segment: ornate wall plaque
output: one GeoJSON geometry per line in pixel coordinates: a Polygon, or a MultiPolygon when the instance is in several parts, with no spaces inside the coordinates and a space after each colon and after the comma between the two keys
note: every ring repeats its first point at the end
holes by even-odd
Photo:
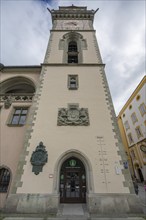
{"type": "Polygon", "coordinates": [[[41,171],[42,173],[43,166],[44,166],[48,159],[48,155],[46,150],[45,149],[45,145],[44,147],[43,142],[40,142],[38,146],[37,146],[35,151],[33,151],[30,161],[33,167],[32,168],[32,172],[34,172],[37,176],[41,171]]]}
{"type": "Polygon", "coordinates": [[[74,126],[79,125],[85,126],[89,125],[89,120],[88,109],[86,108],[79,108],[77,104],[70,104],[68,108],[60,108],[58,112],[58,118],[57,125],[59,126],[76,125],[74,126]]]}

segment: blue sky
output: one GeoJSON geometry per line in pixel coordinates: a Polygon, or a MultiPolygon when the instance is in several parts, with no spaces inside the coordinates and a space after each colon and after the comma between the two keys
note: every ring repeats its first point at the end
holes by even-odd
{"type": "Polygon", "coordinates": [[[145,30],[145,0],[101,0],[103,1],[93,0],[84,1],[78,0],[18,0],[0,0],[1,20],[1,31],[0,54],[0,62],[7,66],[12,65],[38,65],[43,62],[46,49],[52,24],[51,17],[47,9],[48,6],[51,9],[58,9],[59,6],[69,6],[73,4],[77,6],[87,6],[88,9],[95,9],[99,8],[99,10],[96,14],[94,22],[94,27],[96,30],[96,34],[101,54],[103,61],[106,65],[105,69],[116,113],[117,115],[121,109],[145,74],[145,30]]]}

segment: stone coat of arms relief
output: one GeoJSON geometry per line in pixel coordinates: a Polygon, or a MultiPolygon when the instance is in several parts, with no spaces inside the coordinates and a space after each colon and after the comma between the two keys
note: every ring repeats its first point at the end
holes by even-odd
{"type": "Polygon", "coordinates": [[[76,125],[74,126],[79,125],[85,126],[89,125],[89,118],[88,109],[86,108],[80,108],[76,105],[69,105],[69,107],[67,108],[60,108],[58,112],[58,118],[57,125],[59,126],[76,125]]]}

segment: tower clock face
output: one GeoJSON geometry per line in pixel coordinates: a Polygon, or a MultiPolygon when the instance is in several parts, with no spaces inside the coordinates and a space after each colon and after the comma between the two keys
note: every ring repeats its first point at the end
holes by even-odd
{"type": "Polygon", "coordinates": [[[79,26],[81,29],[81,23],[80,25],[79,21],[71,20],[67,21],[64,21],[63,24],[63,28],[66,29],[79,29],[79,26]]]}
{"type": "Polygon", "coordinates": [[[67,26],[77,26],[79,24],[75,21],[67,21],[69,22],[65,22],[64,25],[67,26]]]}
{"type": "Polygon", "coordinates": [[[142,152],[146,153],[146,146],[145,145],[141,145],[140,147],[141,151],[144,151],[142,152]]]}

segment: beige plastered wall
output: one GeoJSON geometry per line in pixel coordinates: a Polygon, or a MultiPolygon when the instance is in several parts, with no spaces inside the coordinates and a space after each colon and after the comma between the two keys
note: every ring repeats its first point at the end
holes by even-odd
{"type": "Polygon", "coordinates": [[[58,67],[53,67],[49,66],[44,68],[46,69],[40,99],[38,102],[38,109],[36,112],[36,121],[35,119],[33,129],[27,150],[29,151],[28,156],[26,156],[26,165],[24,165],[24,172],[21,178],[22,186],[17,189],[17,193],[53,193],[54,187],[54,178],[60,178],[59,177],[60,166],[56,177],[54,172],[54,168],[61,155],[66,153],[69,151],[78,151],[80,155],[85,155],[91,165],[93,179],[92,186],[90,190],[91,193],[129,193],[129,189],[123,186],[124,178],[122,172],[116,175],[115,166],[120,167],[119,161],[121,159],[117,152],[118,150],[116,146],[117,140],[113,131],[113,129],[110,112],[107,103],[101,73],[98,67],[89,67],[85,66],[79,67],[74,66],[58,67]],[[79,108],[88,108],[89,113],[90,125],[88,126],[57,126],[58,108],[67,108],[68,103],[79,103],[79,108]],[[48,161],[43,168],[43,171],[36,176],[32,171],[30,160],[32,153],[41,140],[44,144],[48,153],[48,161]],[[67,89],[67,82],[68,74],[77,74],[79,78],[79,89],[72,91],[67,89]],[[103,136],[103,146],[99,142],[97,136],[103,136]],[[107,155],[102,155],[104,150],[107,155]],[[106,162],[106,168],[105,165],[104,159],[106,162]],[[53,178],[50,178],[50,173],[53,178]]]}
{"type": "MultiPolygon", "coordinates": [[[[0,113],[0,167],[4,167],[9,169],[11,174],[10,183],[7,193],[0,193],[0,209],[4,206],[6,198],[11,191],[13,184],[14,179],[16,172],[17,166],[19,159],[20,154],[22,150],[24,142],[25,132],[27,129],[28,124],[28,120],[26,121],[26,125],[22,126],[10,126],[9,124],[12,116],[13,110],[16,107],[28,107],[30,112],[30,110],[32,102],[13,102],[10,108],[6,109],[4,106],[4,102],[0,102],[0,108],[1,106],[0,113]]],[[[39,81],[39,73],[37,72],[29,73],[31,72],[22,71],[18,72],[11,69],[9,72],[1,72],[1,79],[0,83],[8,79],[12,79],[14,77],[22,76],[33,81],[35,83],[36,87],[39,81]]]]}

